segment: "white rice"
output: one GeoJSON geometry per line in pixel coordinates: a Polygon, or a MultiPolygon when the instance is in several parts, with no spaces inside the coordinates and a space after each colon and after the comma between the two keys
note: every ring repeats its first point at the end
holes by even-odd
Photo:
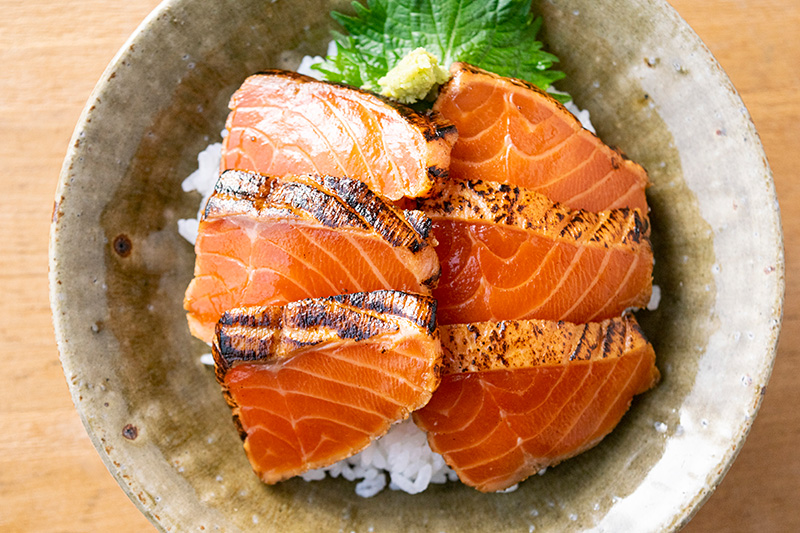
{"type": "Polygon", "coordinates": [[[393,426],[387,434],[376,440],[362,452],[328,467],[307,472],[301,476],[304,480],[309,481],[324,479],[326,475],[334,478],[341,476],[350,481],[360,480],[355,487],[356,494],[363,497],[371,497],[385,489],[388,481],[388,488],[392,490],[401,490],[411,494],[423,492],[431,483],[444,483],[459,479],[454,471],[446,465],[442,456],[431,451],[428,445],[426,436],[411,420],[407,419],[393,426]]]}
{"type": "Polygon", "coordinates": [[[656,310],[658,308],[661,298],[661,290],[659,285],[653,285],[652,288],[651,297],[646,307],[647,310],[652,311],[656,310]]]}
{"type": "MultiPolygon", "coordinates": [[[[428,445],[426,434],[408,419],[394,425],[386,435],[376,440],[362,452],[328,467],[307,472],[301,476],[306,481],[322,480],[327,476],[335,478],[340,476],[350,481],[357,481],[354,492],[363,498],[372,497],[387,488],[414,494],[422,492],[432,483],[439,484],[458,480],[456,473],[446,465],[441,455],[433,452],[428,445]]],[[[184,192],[198,191],[202,197],[196,218],[178,220],[178,233],[193,245],[196,241],[199,223],[207,201],[214,189],[219,173],[222,145],[220,141],[210,145],[198,154],[198,168],[181,183],[184,192]]],[[[587,109],[582,111],[570,101],[566,106],[581,122],[584,127],[594,132],[587,109]]],[[[309,67],[323,58],[306,56],[297,71],[313,77],[319,77],[319,73],[309,67]]],[[[658,287],[654,287],[654,294],[648,309],[657,305],[660,294],[658,287]]],[[[203,354],[200,359],[203,364],[213,365],[211,354],[203,354]]],[[[335,42],[330,42],[328,56],[336,52],[335,42]]],[[[501,492],[514,492],[518,484],[501,492]]],[[[223,130],[222,137],[227,133],[223,130]]]]}
{"type": "MultiPolygon", "coordinates": [[[[206,204],[214,189],[219,173],[221,159],[222,143],[218,142],[209,145],[197,155],[198,168],[183,181],[181,185],[184,192],[198,191],[202,196],[195,219],[178,219],[178,233],[193,245],[197,240],[199,222],[202,217],[206,204]]],[[[226,132],[224,130],[222,136],[224,137],[226,132]]]]}
{"type": "Polygon", "coordinates": [[[570,101],[565,104],[565,107],[580,121],[582,126],[586,129],[596,134],[595,128],[591,122],[589,110],[583,110],[577,107],[571,99],[570,101]]]}
{"type": "MultiPolygon", "coordinates": [[[[319,56],[304,56],[299,66],[296,70],[298,73],[312,77],[317,79],[321,79],[321,74],[318,70],[311,69],[311,65],[321,62],[325,59],[319,56]]],[[[325,54],[329,57],[336,55],[337,49],[336,41],[330,41],[328,45],[327,54],[325,54]]]]}

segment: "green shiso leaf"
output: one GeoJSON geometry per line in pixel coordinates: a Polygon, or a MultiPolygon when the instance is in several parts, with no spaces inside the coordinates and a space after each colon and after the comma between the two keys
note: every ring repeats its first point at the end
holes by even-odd
{"type": "MultiPolygon", "coordinates": [[[[558,60],[555,56],[542,50],[542,43],[536,39],[542,20],[531,13],[531,0],[366,0],[366,4],[353,2],[355,14],[351,16],[333,11],[332,16],[345,30],[347,34],[333,33],[338,48],[336,54],[313,66],[330,81],[345,83],[373,91],[379,90],[378,80],[406,55],[421,46],[435,56],[446,69],[455,61],[463,61],[498,74],[525,80],[546,91],[552,83],[564,77],[564,73],[552,68],[558,60]]],[[[563,102],[571,99],[567,95],[553,95],[563,102]]]]}

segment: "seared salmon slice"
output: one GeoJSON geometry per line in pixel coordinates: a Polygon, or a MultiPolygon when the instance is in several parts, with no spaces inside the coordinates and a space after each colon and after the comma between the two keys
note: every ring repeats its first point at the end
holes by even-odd
{"type": "Polygon", "coordinates": [[[456,126],[459,135],[451,154],[450,174],[454,179],[475,180],[480,179],[516,185],[537,191],[572,208],[596,211],[627,207],[639,209],[643,214],[648,214],[645,191],[649,181],[645,170],[618,151],[607,146],[596,136],[582,127],[579,121],[559,102],[534,86],[523,81],[499,76],[464,63],[454,63],[451,67],[452,78],[441,89],[434,108],[456,126]]]}
{"type": "Polygon", "coordinates": [[[649,300],[652,288],[653,255],[649,239],[649,222],[638,210],[620,209],[596,213],[569,209],[536,192],[498,183],[474,181],[445,183],[439,196],[421,201],[417,204],[433,221],[433,233],[438,243],[436,249],[442,268],[442,275],[434,292],[439,304],[439,324],[447,324],[536,318],[581,323],[619,316],[625,309],[643,307],[649,300]]]}
{"type": "Polygon", "coordinates": [[[428,294],[440,275],[440,268],[432,243],[430,220],[419,211],[402,211],[371,192],[365,184],[355,179],[308,175],[273,178],[250,172],[229,171],[222,174],[208,203],[195,246],[196,258],[194,278],[187,289],[184,301],[191,333],[205,342],[211,342],[215,323],[227,309],[256,305],[279,305],[296,300],[383,289],[391,289],[428,294]]]}
{"type": "Polygon", "coordinates": [[[503,490],[525,479],[543,468],[554,465],[594,446],[616,426],[630,406],[633,396],[651,388],[659,379],[654,352],[631,314],[599,322],[582,324],[534,320],[440,326],[444,356],[444,374],[440,385],[427,405],[413,415],[415,423],[427,433],[430,446],[457,472],[461,481],[484,492],[503,490]]]}
{"type": "Polygon", "coordinates": [[[254,470],[264,482],[272,484],[312,469],[327,466],[361,451],[373,440],[385,434],[393,423],[407,418],[411,412],[426,404],[439,382],[441,350],[436,323],[436,303],[431,297],[391,291],[377,291],[293,302],[281,307],[240,308],[226,312],[217,325],[213,346],[216,374],[244,442],[244,448],[254,470]]]}
{"type": "Polygon", "coordinates": [[[436,179],[447,175],[452,145],[457,135],[455,128],[436,113],[424,115],[371,93],[350,87],[321,81],[289,71],[271,70],[247,78],[230,100],[230,112],[226,125],[228,133],[223,143],[222,170],[233,169],[254,171],[275,176],[309,173],[356,177],[364,181],[374,192],[392,200],[427,195],[436,179]]]}

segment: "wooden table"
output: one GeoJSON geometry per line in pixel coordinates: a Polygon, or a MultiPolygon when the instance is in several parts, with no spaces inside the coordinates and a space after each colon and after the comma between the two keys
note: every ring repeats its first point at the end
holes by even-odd
{"type": "MultiPolygon", "coordinates": [[[[159,0],[0,0],[0,257],[0,358],[0,531],[150,531],[154,530],[112,479],[91,444],[74,409],[59,362],[51,324],[47,282],[48,232],[56,183],[69,139],[83,106],[106,64],[144,17],[156,6],[159,0]]],[[[795,0],[671,0],[673,4],[703,38],[737,86],[759,130],[774,174],[782,212],[786,246],[787,296],[779,354],[764,403],[747,443],[724,481],[685,532],[800,531],[800,407],[797,403],[800,384],[800,279],[795,275],[800,261],[800,40],[800,2],[795,0]]]]}

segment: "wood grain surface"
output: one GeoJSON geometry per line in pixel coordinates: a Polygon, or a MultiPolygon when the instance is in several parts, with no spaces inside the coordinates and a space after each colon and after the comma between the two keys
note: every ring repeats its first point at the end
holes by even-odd
{"type": "MultiPolygon", "coordinates": [[[[0,289],[0,506],[0,532],[154,531],[153,527],[136,509],[103,466],[74,409],[59,362],[50,317],[47,280],[47,246],[54,191],[70,136],[93,86],[118,49],[158,2],[154,0],[0,0],[0,289]]],[[[793,0],[672,0],[672,4],[699,34],[728,73],[752,115],[774,173],[785,233],[787,295],[778,359],[761,409],[746,444],[725,480],[685,530],[689,532],[800,532],[800,452],[800,408],[797,401],[800,382],[800,282],[796,274],[800,260],[800,116],[800,2],[793,0]]]]}

